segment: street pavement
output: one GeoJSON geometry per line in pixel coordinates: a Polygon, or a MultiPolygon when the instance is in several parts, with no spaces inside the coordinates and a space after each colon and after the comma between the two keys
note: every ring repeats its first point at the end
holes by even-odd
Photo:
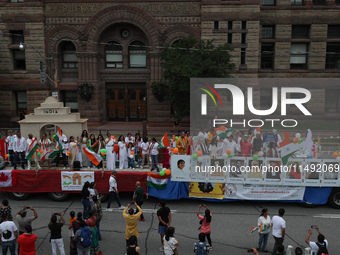
{"type": "MultiPolygon", "coordinates": [[[[200,200],[182,199],[182,200],[168,201],[168,205],[172,211],[172,224],[175,228],[175,236],[180,244],[178,250],[181,255],[193,254],[193,244],[197,241],[199,221],[196,215],[199,204],[204,203],[211,209],[213,215],[211,224],[213,248],[210,254],[232,254],[236,255],[247,254],[247,249],[257,246],[258,236],[257,232],[248,236],[251,227],[255,226],[261,210],[265,207],[269,209],[269,216],[275,215],[280,207],[285,208],[286,212],[284,217],[287,223],[286,236],[284,243],[285,247],[289,244],[295,247],[307,247],[304,241],[311,225],[318,225],[321,231],[326,237],[329,242],[329,254],[340,254],[340,244],[338,240],[339,233],[340,211],[324,205],[313,208],[306,208],[297,203],[259,202],[244,202],[240,201],[219,203],[220,202],[204,202],[200,200]]],[[[34,207],[38,214],[38,219],[33,222],[33,231],[38,237],[36,244],[37,254],[47,255],[52,254],[49,240],[50,234],[47,226],[53,212],[62,212],[67,224],[69,223],[69,214],[72,210],[76,212],[83,211],[80,195],[75,193],[65,202],[55,202],[50,200],[47,194],[32,194],[28,200],[22,201],[13,200],[5,193],[0,193],[0,201],[5,198],[9,200],[13,217],[25,205],[34,207]]],[[[100,246],[103,254],[118,255],[125,254],[125,222],[122,215],[122,210],[117,209],[117,204],[114,200],[111,206],[112,212],[104,211],[101,223],[102,240],[100,246]]],[[[141,254],[157,255],[163,253],[158,250],[161,245],[158,231],[158,221],[156,212],[159,208],[156,198],[148,198],[142,207],[146,221],[138,223],[140,236],[137,241],[141,249],[141,254]]],[[[69,254],[69,245],[68,226],[64,226],[62,234],[64,241],[66,254],[69,254]]],[[[126,206],[132,199],[132,192],[120,194],[122,204],[126,206]]],[[[271,250],[275,241],[270,234],[267,249],[271,250]]],[[[311,240],[316,240],[317,233],[314,229],[311,240]]],[[[101,204],[105,211],[107,202],[101,204]]],[[[202,207],[201,213],[205,212],[202,207]]]]}

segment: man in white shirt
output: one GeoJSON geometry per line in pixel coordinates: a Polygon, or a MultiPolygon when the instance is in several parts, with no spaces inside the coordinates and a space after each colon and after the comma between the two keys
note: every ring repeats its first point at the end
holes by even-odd
{"type": "Polygon", "coordinates": [[[272,229],[272,234],[275,240],[274,249],[273,247],[272,255],[276,255],[277,254],[278,246],[282,245],[284,240],[285,234],[286,223],[284,219],[283,218],[284,212],[285,214],[285,209],[281,208],[279,210],[279,215],[273,216],[272,221],[272,225],[271,223],[272,229]]]}
{"type": "MultiPolygon", "coordinates": [[[[28,151],[29,147],[31,144],[33,140],[33,136],[30,132],[30,134],[28,134],[28,139],[26,141],[27,146],[26,151],[28,151]]],[[[37,167],[40,168],[39,162],[38,160],[38,156],[37,158],[36,153],[34,153],[34,157],[35,155],[34,159],[37,167]]],[[[27,160],[27,164],[28,166],[27,170],[31,170],[31,164],[32,158],[29,160],[27,160]]]]}
{"type": "Polygon", "coordinates": [[[5,140],[5,141],[8,146],[8,152],[10,156],[9,160],[12,166],[14,166],[14,153],[13,148],[14,140],[16,137],[16,135],[13,135],[13,131],[11,130],[8,131],[8,135],[5,140]]]}
{"type": "Polygon", "coordinates": [[[8,221],[8,215],[3,213],[2,218],[3,222],[0,225],[1,244],[2,250],[4,253],[2,254],[6,254],[8,249],[9,249],[11,254],[15,254],[16,239],[18,238],[18,231],[16,226],[14,222],[12,221],[8,221]]]}
{"type": "Polygon", "coordinates": [[[23,170],[25,167],[25,157],[27,144],[26,143],[26,139],[23,137],[21,137],[21,133],[19,131],[17,134],[17,138],[14,139],[13,150],[15,155],[14,164],[14,169],[17,169],[17,164],[20,159],[21,162],[21,166],[23,170]]]}
{"type": "Polygon", "coordinates": [[[123,209],[126,208],[122,206],[119,198],[119,194],[117,186],[117,181],[116,179],[117,171],[112,171],[112,173],[109,180],[109,200],[107,206],[107,210],[110,210],[110,206],[113,199],[116,198],[117,203],[119,207],[119,209],[123,209]]]}
{"type": "Polygon", "coordinates": [[[237,145],[235,141],[233,141],[233,135],[230,135],[229,137],[223,140],[222,155],[227,153],[225,152],[229,149],[233,155],[237,155],[238,150],[237,145]]]}
{"type": "Polygon", "coordinates": [[[125,143],[129,144],[130,142],[134,144],[135,142],[135,138],[131,136],[133,135],[130,133],[128,133],[126,138],[125,139],[125,143]]]}
{"type": "MultiPolygon", "coordinates": [[[[327,250],[328,246],[328,242],[325,238],[325,237],[319,230],[318,226],[316,226],[316,229],[319,235],[318,236],[318,240],[317,242],[313,242],[309,240],[309,239],[312,234],[312,230],[310,229],[308,230],[308,234],[305,240],[306,243],[311,247],[311,251],[310,255],[317,255],[321,247],[325,247],[327,250]]],[[[324,251],[327,252],[328,254],[328,251],[324,251]]]]}

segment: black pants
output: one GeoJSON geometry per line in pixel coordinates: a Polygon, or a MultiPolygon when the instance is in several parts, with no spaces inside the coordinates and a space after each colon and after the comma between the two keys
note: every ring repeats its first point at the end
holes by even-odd
{"type": "MultiPolygon", "coordinates": [[[[139,207],[141,208],[143,203],[144,202],[136,202],[139,207]]],[[[142,219],[144,219],[144,217],[142,213],[140,217],[142,219]]],[[[136,213],[136,215],[139,211],[137,207],[136,213]]]]}
{"type": "Polygon", "coordinates": [[[206,237],[210,246],[211,248],[212,246],[212,244],[210,236],[211,233],[207,233],[209,234],[205,234],[206,237]]]}
{"type": "Polygon", "coordinates": [[[55,159],[56,165],[57,168],[59,166],[60,162],[60,161],[64,159],[64,155],[65,155],[62,151],[58,154],[57,155],[55,159]]]}
{"type": "Polygon", "coordinates": [[[14,154],[14,169],[17,169],[17,165],[18,163],[20,164],[21,162],[21,166],[23,170],[25,167],[25,152],[17,152],[17,154],[14,154]]]}
{"type": "Polygon", "coordinates": [[[8,150],[8,154],[10,155],[9,159],[10,158],[11,165],[14,166],[14,151],[12,150],[8,150]]]}
{"type": "Polygon", "coordinates": [[[272,253],[272,255],[276,255],[278,246],[283,244],[283,240],[284,242],[283,238],[279,238],[274,236],[275,242],[274,247],[272,253]]]}

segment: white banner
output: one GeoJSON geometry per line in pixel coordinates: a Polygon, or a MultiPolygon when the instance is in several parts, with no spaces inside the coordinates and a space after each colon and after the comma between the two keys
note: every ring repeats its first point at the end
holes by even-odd
{"type": "Polygon", "coordinates": [[[90,183],[95,181],[94,174],[94,172],[84,172],[80,171],[76,172],[70,172],[62,171],[61,174],[61,180],[62,190],[69,191],[81,191],[83,186],[86,181],[90,182],[90,183]]]}
{"type": "Polygon", "coordinates": [[[226,184],[225,193],[225,198],[229,199],[248,200],[302,200],[305,192],[305,187],[287,186],[274,186],[256,185],[252,185],[246,184],[248,185],[236,184],[226,184]]]}

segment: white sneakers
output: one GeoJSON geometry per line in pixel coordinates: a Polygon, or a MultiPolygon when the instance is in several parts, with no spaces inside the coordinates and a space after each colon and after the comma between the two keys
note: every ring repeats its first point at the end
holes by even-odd
{"type": "Polygon", "coordinates": [[[120,206],[119,208],[120,210],[124,210],[125,208],[125,206],[120,206]]]}

